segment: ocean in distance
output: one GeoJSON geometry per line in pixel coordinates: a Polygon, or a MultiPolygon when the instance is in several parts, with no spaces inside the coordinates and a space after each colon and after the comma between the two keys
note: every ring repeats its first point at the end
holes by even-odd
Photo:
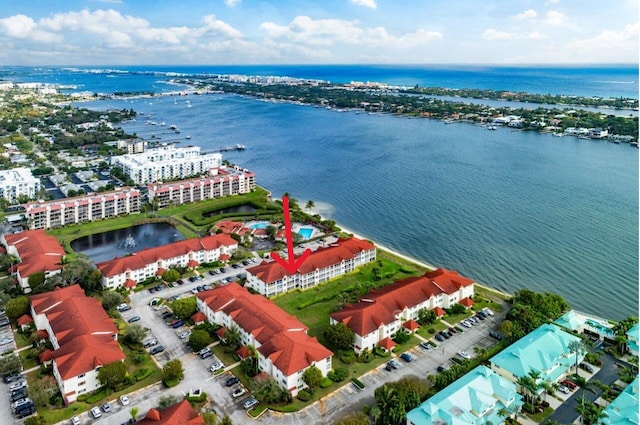
{"type": "Polygon", "coordinates": [[[143,137],[198,145],[207,150],[238,143],[248,146],[244,152],[225,152],[223,158],[256,172],[258,183],[279,197],[287,191],[302,204],[313,199],[319,212],[353,231],[404,254],[435,265],[450,268],[491,287],[511,292],[521,288],[561,293],[576,309],[617,319],[638,313],[638,151],[627,145],[499,129],[493,132],[465,123],[447,125],[439,121],[330,110],[286,103],[272,103],[234,95],[213,95],[91,102],[79,105],[98,109],[129,108],[152,116],[153,121],[179,125],[181,139],[157,126],[145,125],[145,116],[124,128],[143,137]]]}

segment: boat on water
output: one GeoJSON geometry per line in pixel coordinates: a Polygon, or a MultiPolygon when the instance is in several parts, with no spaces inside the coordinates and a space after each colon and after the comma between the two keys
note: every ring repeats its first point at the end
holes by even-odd
{"type": "Polygon", "coordinates": [[[498,128],[495,126],[490,125],[492,126],[487,126],[487,130],[495,130],[498,128]]]}

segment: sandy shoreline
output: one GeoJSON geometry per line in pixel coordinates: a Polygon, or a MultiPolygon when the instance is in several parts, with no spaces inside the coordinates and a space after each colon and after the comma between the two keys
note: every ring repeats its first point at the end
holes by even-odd
{"type": "MultiPolygon", "coordinates": [[[[392,249],[378,243],[370,238],[361,235],[349,229],[344,227],[338,223],[336,224],[343,232],[352,234],[353,236],[357,238],[371,241],[378,249],[385,251],[393,255],[408,261],[429,270],[434,270],[439,267],[422,261],[421,261],[409,256],[400,253],[392,249]]],[[[512,297],[513,295],[496,289],[480,283],[471,277],[467,276],[468,278],[473,280],[477,286],[489,291],[508,297],[512,297]]]]}

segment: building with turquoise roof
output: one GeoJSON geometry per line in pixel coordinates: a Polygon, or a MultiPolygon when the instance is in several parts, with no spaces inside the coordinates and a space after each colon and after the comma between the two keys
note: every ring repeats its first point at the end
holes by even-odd
{"type": "Polygon", "coordinates": [[[554,382],[566,375],[571,367],[576,364],[576,354],[580,362],[584,356],[584,352],[579,353],[571,352],[570,348],[571,342],[581,342],[581,338],[564,331],[558,326],[551,324],[544,324],[524,337],[514,343],[489,360],[491,369],[508,380],[515,382],[520,378],[528,375],[532,370],[540,373],[539,381],[547,381],[554,382]]]}
{"type": "Polygon", "coordinates": [[[605,425],[639,425],[639,410],[640,406],[639,399],[639,383],[637,377],[624,391],[605,408],[603,412],[604,414],[600,422],[605,425]]]}
{"type": "Polygon", "coordinates": [[[479,425],[489,423],[498,424],[504,422],[505,417],[498,413],[504,413],[503,409],[514,413],[519,411],[523,404],[522,397],[517,393],[515,384],[506,380],[485,366],[479,366],[474,369],[433,396],[414,409],[407,413],[407,424],[414,425],[479,425]]]}
{"type": "Polygon", "coordinates": [[[636,323],[632,328],[628,330],[626,334],[628,342],[627,344],[630,352],[632,355],[637,356],[639,355],[639,347],[638,345],[640,333],[638,323],[636,323]]]}

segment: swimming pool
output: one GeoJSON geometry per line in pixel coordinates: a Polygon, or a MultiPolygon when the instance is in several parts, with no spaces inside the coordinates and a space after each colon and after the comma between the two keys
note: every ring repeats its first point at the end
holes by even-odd
{"type": "Polygon", "coordinates": [[[299,228],[297,231],[298,235],[299,233],[301,237],[305,239],[310,239],[313,233],[314,229],[312,228],[299,228]]]}
{"type": "Polygon", "coordinates": [[[252,229],[265,229],[270,225],[266,222],[259,222],[249,225],[248,227],[252,229]]]}

